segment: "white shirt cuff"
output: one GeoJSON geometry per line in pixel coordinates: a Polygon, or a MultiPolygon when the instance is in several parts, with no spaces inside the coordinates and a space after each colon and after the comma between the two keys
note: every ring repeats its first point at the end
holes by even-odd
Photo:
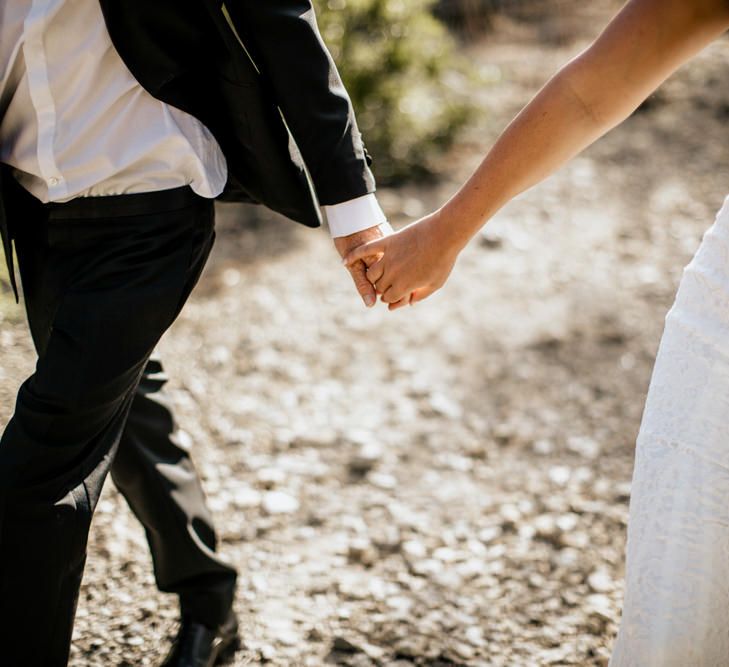
{"type": "Polygon", "coordinates": [[[371,227],[379,225],[388,221],[374,193],[370,193],[352,200],[333,205],[323,206],[327,219],[330,233],[333,238],[347,236],[371,227]]]}

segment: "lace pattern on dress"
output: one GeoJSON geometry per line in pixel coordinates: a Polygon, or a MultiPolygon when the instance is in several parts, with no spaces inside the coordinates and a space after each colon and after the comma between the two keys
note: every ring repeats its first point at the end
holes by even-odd
{"type": "Polygon", "coordinates": [[[729,661],[729,197],[683,275],[674,305],[669,312],[655,365],[637,443],[631,496],[627,546],[625,600],[620,628],[610,663],[611,667],[727,667],[729,661]]]}

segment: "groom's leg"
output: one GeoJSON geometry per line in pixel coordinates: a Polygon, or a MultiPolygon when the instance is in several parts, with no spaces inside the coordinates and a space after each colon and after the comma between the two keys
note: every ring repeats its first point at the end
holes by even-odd
{"type": "Polygon", "coordinates": [[[172,323],[197,279],[213,242],[213,205],[184,189],[165,193],[102,198],[41,207],[31,204],[16,225],[16,243],[29,320],[39,356],[35,372],[20,389],[14,414],[0,440],[0,624],[3,634],[1,664],[52,667],[67,663],[74,612],[85,559],[88,528],[104,479],[120,438],[139,378],[150,354],[165,329],[172,323]]]}
{"type": "Polygon", "coordinates": [[[215,531],[198,476],[188,451],[178,440],[176,426],[164,388],[167,378],[160,361],[154,356],[147,365],[136,393],[111,471],[112,479],[144,527],[151,550],[157,584],[160,590],[178,594],[182,613],[211,628],[216,628],[224,623],[232,607],[237,571],[217,556],[215,531]]]}

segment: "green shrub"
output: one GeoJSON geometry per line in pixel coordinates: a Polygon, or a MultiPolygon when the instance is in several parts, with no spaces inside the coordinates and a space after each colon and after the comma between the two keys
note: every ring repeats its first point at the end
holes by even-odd
{"type": "Polygon", "coordinates": [[[351,97],[365,142],[375,159],[374,170],[380,184],[421,177],[430,173],[439,154],[451,144],[472,113],[467,98],[469,72],[465,62],[457,55],[454,41],[446,29],[431,13],[432,0],[314,0],[322,33],[340,70],[351,97]]]}

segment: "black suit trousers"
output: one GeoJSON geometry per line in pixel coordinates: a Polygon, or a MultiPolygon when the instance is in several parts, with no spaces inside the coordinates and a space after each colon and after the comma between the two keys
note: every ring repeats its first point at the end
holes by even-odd
{"type": "Polygon", "coordinates": [[[9,219],[15,241],[29,324],[38,355],[36,370],[19,389],[15,411],[0,440],[0,648],[3,666],[51,667],[67,664],[74,615],[84,566],[90,521],[108,471],[144,526],[150,543],[158,583],[161,589],[180,594],[183,610],[213,625],[226,615],[232,601],[236,572],[215,556],[215,534],[195,471],[186,450],[174,440],[174,421],[162,395],[165,379],[161,364],[151,356],[160,337],[174,321],[200,275],[214,241],[214,205],[186,188],[154,193],[74,200],[65,204],[42,205],[22,191],[13,198],[9,219]]]}

